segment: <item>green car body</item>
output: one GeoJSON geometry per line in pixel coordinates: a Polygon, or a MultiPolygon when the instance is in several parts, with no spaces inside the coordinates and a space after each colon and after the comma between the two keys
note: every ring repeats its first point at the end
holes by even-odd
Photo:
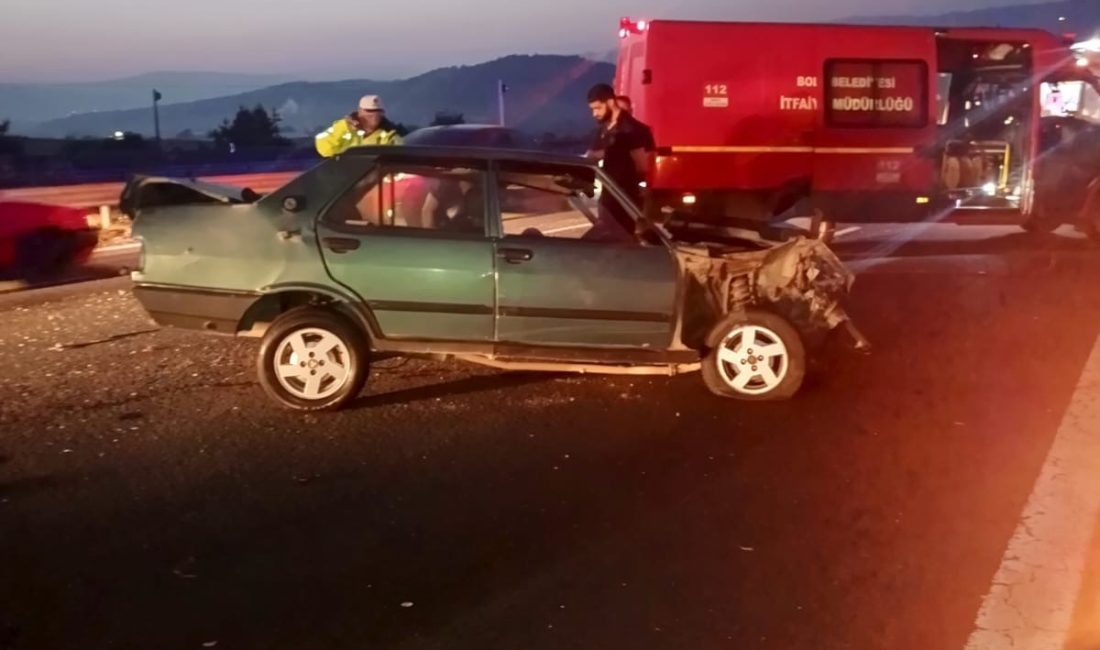
{"type": "MultiPolygon", "coordinates": [[[[330,312],[352,328],[369,354],[450,355],[501,367],[676,373],[705,366],[722,319],[758,311],[774,311],[803,335],[812,329],[826,330],[847,321],[840,304],[853,279],[822,242],[801,239],[782,244],[758,242],[681,244],[660,226],[651,224],[593,162],[532,152],[405,147],[362,148],[324,162],[269,195],[166,179],[136,179],[125,189],[122,205],[135,219],[134,233],[143,244],[143,264],[133,275],[135,294],[157,323],[231,335],[269,336],[273,325],[294,309],[330,312]],[[394,189],[417,178],[388,170],[424,168],[463,174],[485,212],[462,231],[431,227],[399,226],[395,208],[416,216],[428,209],[406,209],[394,189]],[[592,179],[594,188],[641,226],[627,237],[587,237],[609,221],[582,207],[567,213],[586,215],[591,224],[567,222],[516,232],[518,220],[539,225],[539,210],[504,206],[516,196],[580,206],[593,191],[576,179],[592,179]],[[367,211],[378,223],[350,218],[367,211]],[[570,238],[565,232],[581,230],[586,238],[570,238]]],[[[326,408],[340,406],[350,398],[343,396],[317,405],[326,408]]]]}

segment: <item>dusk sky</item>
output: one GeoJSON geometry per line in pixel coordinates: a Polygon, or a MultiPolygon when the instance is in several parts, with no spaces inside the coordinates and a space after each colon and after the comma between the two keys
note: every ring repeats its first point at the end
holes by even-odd
{"type": "Polygon", "coordinates": [[[0,81],[49,81],[100,80],[159,70],[187,70],[279,73],[312,79],[362,77],[389,78],[418,73],[435,67],[479,62],[510,53],[581,53],[614,48],[619,16],[749,20],[829,20],[855,15],[927,14],[1017,3],[1021,0],[552,0],[305,0],[193,0],[169,3],[162,0],[5,0],[0,28],[0,81]]]}

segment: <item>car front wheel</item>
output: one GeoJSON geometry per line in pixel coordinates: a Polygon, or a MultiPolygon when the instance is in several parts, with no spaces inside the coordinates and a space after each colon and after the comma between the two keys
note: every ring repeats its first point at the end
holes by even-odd
{"type": "Polygon", "coordinates": [[[337,313],[319,308],[308,307],[291,310],[275,320],[264,336],[258,359],[258,371],[260,382],[266,393],[286,408],[303,411],[337,410],[361,393],[369,372],[369,352],[365,337],[352,323],[337,313]]]}
{"type": "Polygon", "coordinates": [[[773,313],[757,310],[749,310],[743,313],[729,315],[717,324],[708,339],[713,345],[703,361],[702,376],[707,387],[718,396],[757,401],[788,399],[798,392],[804,379],[806,367],[806,357],[803,344],[797,330],[783,318],[773,313]]]}

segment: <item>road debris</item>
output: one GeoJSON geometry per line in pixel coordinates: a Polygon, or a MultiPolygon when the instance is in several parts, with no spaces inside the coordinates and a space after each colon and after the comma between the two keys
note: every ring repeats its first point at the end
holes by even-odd
{"type": "Polygon", "coordinates": [[[406,601],[401,603],[401,607],[406,609],[414,607],[414,603],[410,601],[406,601]]]}
{"type": "Polygon", "coordinates": [[[65,344],[57,343],[49,348],[50,351],[62,351],[74,349],[80,349],[111,342],[157,332],[160,329],[154,328],[141,330],[119,334],[84,342],[65,344]]]}

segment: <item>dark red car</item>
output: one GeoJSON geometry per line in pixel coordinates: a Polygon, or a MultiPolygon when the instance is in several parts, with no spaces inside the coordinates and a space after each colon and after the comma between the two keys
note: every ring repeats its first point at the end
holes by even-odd
{"type": "Polygon", "coordinates": [[[0,198],[0,275],[10,279],[38,278],[50,275],[86,261],[98,242],[98,231],[89,221],[86,210],[72,207],[20,201],[6,201],[0,198]]]}

